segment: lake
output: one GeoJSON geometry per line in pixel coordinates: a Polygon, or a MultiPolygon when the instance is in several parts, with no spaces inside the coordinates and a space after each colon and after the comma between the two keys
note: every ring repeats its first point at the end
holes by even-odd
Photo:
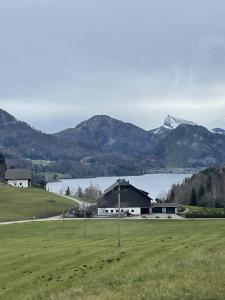
{"type": "MultiPolygon", "coordinates": [[[[133,185],[138,188],[148,192],[150,197],[154,199],[159,196],[160,193],[169,191],[172,185],[178,183],[182,182],[184,178],[191,176],[193,174],[145,174],[147,175],[120,177],[128,180],[133,185]]],[[[83,189],[87,188],[91,184],[95,185],[103,191],[111,185],[114,184],[119,177],[99,177],[95,178],[73,179],[68,179],[57,182],[47,184],[47,188],[50,192],[59,193],[64,193],[68,186],[69,187],[72,195],[76,191],[79,186],[83,189]]]]}

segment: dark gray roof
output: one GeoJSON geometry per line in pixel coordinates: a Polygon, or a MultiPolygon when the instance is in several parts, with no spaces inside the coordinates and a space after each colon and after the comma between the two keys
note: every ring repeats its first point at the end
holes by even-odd
{"type": "Polygon", "coordinates": [[[31,180],[32,178],[32,171],[27,169],[8,169],[5,174],[5,180],[31,180]]]}
{"type": "Polygon", "coordinates": [[[177,207],[180,205],[176,203],[152,203],[152,207],[154,208],[155,207],[177,207]]]}
{"type": "MultiPolygon", "coordinates": [[[[126,179],[118,179],[116,182],[104,191],[103,195],[100,196],[100,198],[116,188],[117,190],[118,188],[119,183],[120,181],[120,186],[123,187],[129,187],[131,186],[141,193],[148,197],[149,193],[140,189],[137,188],[130,184],[129,181],[124,180],[126,179]]],[[[150,199],[152,200],[151,197],[150,199]]]]}
{"type": "Polygon", "coordinates": [[[121,178],[119,183],[118,181],[107,189],[105,190],[104,194],[99,197],[98,200],[98,207],[118,207],[118,186],[120,182],[121,192],[121,207],[143,207],[147,208],[150,207],[151,201],[152,200],[148,195],[148,193],[135,187],[132,185],[127,181],[121,178]]]}
{"type": "Polygon", "coordinates": [[[127,181],[124,179],[118,179],[114,184],[107,188],[104,192],[104,194],[106,194],[110,191],[116,188],[116,186],[117,188],[120,181],[120,186],[130,186],[130,185],[129,181],[127,181]]]}

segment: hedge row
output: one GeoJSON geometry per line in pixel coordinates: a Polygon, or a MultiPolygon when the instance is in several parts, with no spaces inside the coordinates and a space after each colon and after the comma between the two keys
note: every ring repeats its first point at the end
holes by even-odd
{"type": "Polygon", "coordinates": [[[224,212],[218,213],[220,212],[189,212],[185,214],[186,218],[225,218],[225,214],[224,212]]]}

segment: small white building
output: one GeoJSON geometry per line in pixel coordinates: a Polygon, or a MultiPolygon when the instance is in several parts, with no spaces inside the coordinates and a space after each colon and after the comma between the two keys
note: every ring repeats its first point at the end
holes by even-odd
{"type": "Polygon", "coordinates": [[[20,188],[27,188],[31,186],[32,176],[32,171],[27,169],[8,169],[5,174],[5,183],[12,186],[20,188]]]}

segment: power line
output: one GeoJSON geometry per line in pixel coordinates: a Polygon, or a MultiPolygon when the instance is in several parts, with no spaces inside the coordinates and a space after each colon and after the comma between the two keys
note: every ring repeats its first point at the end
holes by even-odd
{"type": "Polygon", "coordinates": [[[211,128],[216,124],[223,120],[224,118],[225,120],[225,114],[224,116],[220,118],[216,121],[212,123],[209,127],[210,128],[211,128]]]}

